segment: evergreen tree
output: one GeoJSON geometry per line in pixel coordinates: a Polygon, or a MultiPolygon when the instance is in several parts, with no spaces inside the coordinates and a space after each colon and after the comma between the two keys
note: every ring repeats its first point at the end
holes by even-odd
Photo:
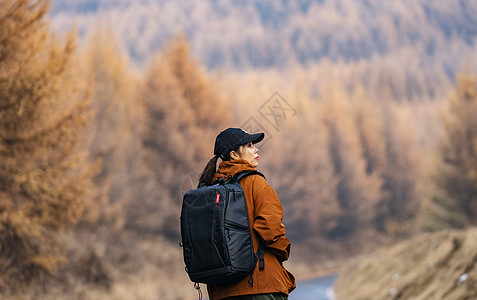
{"type": "Polygon", "coordinates": [[[62,259],[62,250],[60,236],[66,225],[76,222],[81,217],[86,201],[91,173],[84,163],[84,156],[77,147],[86,120],[86,100],[88,95],[71,69],[75,46],[75,34],[69,34],[64,42],[51,33],[44,18],[49,8],[49,1],[2,0],[0,15],[0,236],[0,289],[16,282],[25,283],[34,278],[45,278],[55,274],[58,264],[62,259]]]}

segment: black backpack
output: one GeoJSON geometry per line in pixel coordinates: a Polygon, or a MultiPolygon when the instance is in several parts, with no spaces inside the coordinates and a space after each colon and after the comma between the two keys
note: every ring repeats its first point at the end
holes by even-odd
{"type": "MultiPolygon", "coordinates": [[[[264,247],[261,243],[257,252],[254,253],[245,196],[239,181],[246,176],[254,174],[263,175],[257,171],[246,171],[235,175],[226,180],[221,179],[217,184],[198,188],[187,192],[183,198],[180,221],[181,225],[181,242],[186,270],[192,282],[215,285],[225,285],[237,282],[245,278],[248,274],[252,274],[258,259],[260,270],[264,267],[263,255],[264,247]]],[[[248,282],[253,285],[253,276],[248,282]]]]}

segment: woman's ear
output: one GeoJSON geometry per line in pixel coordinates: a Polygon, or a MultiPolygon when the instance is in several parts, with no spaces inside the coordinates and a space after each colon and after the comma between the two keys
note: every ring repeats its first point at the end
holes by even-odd
{"type": "Polygon", "coordinates": [[[240,158],[239,154],[235,151],[231,151],[230,153],[230,157],[234,160],[236,160],[240,159],[240,158]]]}

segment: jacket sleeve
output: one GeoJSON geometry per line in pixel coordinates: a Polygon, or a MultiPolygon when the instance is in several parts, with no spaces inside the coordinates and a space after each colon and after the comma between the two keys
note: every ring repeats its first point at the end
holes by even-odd
{"type": "Polygon", "coordinates": [[[256,183],[259,187],[254,194],[255,217],[254,222],[254,229],[259,236],[261,241],[277,258],[281,263],[289,258],[291,242],[285,237],[285,227],[282,222],[283,216],[283,208],[274,189],[262,178],[258,178],[256,183]]]}

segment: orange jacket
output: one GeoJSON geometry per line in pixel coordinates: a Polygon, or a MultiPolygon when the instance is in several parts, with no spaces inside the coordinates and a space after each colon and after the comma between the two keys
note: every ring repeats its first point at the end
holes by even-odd
{"type": "MultiPolygon", "coordinates": [[[[258,265],[251,275],[234,284],[223,286],[218,286],[208,285],[207,287],[210,299],[215,300],[233,296],[268,293],[283,293],[288,294],[296,287],[294,276],[284,268],[282,262],[288,259],[290,252],[290,242],[285,236],[285,227],[282,223],[283,213],[283,208],[274,190],[261,175],[251,175],[241,179],[240,183],[245,195],[250,225],[253,229],[251,233],[255,252],[257,252],[260,240],[265,245],[264,266],[264,270],[259,270],[258,265]],[[251,276],[253,276],[253,287],[249,282],[251,276]]],[[[255,170],[250,164],[242,160],[222,161],[214,177],[214,182],[220,178],[230,176],[242,171],[249,170],[255,170]]]]}

